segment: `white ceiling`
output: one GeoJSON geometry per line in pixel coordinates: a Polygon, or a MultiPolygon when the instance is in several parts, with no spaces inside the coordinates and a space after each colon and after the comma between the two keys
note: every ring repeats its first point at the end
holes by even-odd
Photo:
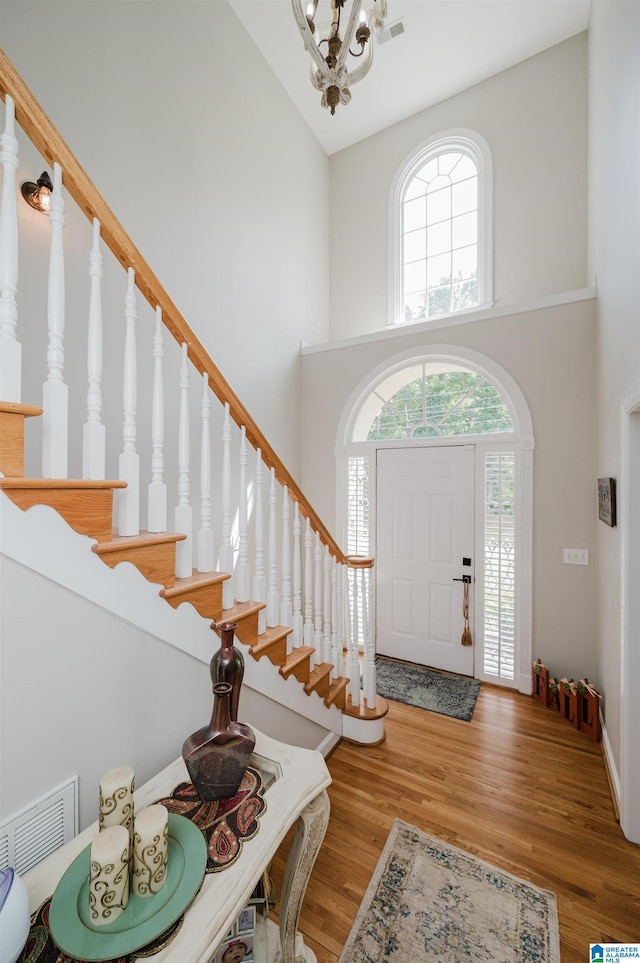
{"type": "MultiPolygon", "coordinates": [[[[403,17],[405,32],[387,43],[375,46],[374,62],[369,74],[353,87],[350,105],[337,107],[334,117],[320,105],[320,94],[309,82],[309,59],[295,23],[290,0],[229,0],[230,4],[327,153],[331,154],[434,104],[588,28],[591,0],[388,0],[387,25],[403,17]]],[[[320,0],[319,10],[330,2],[320,0]]]]}

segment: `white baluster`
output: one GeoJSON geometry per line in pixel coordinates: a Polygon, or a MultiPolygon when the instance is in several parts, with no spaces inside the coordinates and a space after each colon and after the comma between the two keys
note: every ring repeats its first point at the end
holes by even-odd
{"type": "Polygon", "coordinates": [[[351,641],[350,692],[353,704],[359,706],[361,702],[360,673],[359,660],[359,629],[358,622],[359,602],[358,569],[351,569],[351,585],[352,589],[351,602],[351,641]]]}
{"type": "Polygon", "coordinates": [[[340,656],[338,646],[338,565],[337,560],[333,559],[331,569],[331,662],[334,668],[331,675],[332,681],[340,676],[339,665],[340,667],[340,656]]]}
{"type": "MultiPolygon", "coordinates": [[[[282,536],[281,540],[282,574],[281,580],[282,588],[280,611],[280,624],[291,628],[292,622],[291,579],[290,527],[290,507],[288,493],[288,487],[284,485],[282,508],[282,536]]],[[[287,654],[291,653],[292,643],[291,634],[287,638],[287,654]]]]}
{"type": "Polygon", "coordinates": [[[322,589],[322,550],[319,533],[316,532],[315,550],[314,557],[314,571],[315,575],[314,582],[314,630],[313,643],[315,650],[313,658],[315,665],[319,665],[324,661],[322,651],[323,636],[322,632],[323,624],[322,618],[323,614],[322,609],[323,602],[322,589]]]}
{"type": "Polygon", "coordinates": [[[308,647],[313,647],[314,626],[313,623],[313,562],[312,555],[313,539],[309,517],[306,521],[304,541],[305,554],[304,577],[304,608],[305,612],[303,632],[303,644],[308,647]]]}
{"type": "MultiPolygon", "coordinates": [[[[253,597],[256,602],[266,603],[267,594],[266,589],[266,579],[264,569],[264,532],[263,509],[263,468],[261,456],[261,449],[257,448],[256,455],[254,532],[255,562],[253,584],[253,597]]],[[[260,610],[258,617],[258,634],[264,634],[267,623],[266,607],[260,610]]]]}
{"type": "Polygon", "coordinates": [[[187,343],[182,344],[182,358],[179,376],[180,396],[178,430],[178,503],[174,512],[175,531],[187,535],[186,539],[176,543],[175,573],[177,578],[191,577],[193,566],[192,533],[192,509],[190,503],[190,441],[189,418],[189,376],[187,343]]]}
{"type": "Polygon", "coordinates": [[[17,338],[18,237],[16,199],[16,174],[19,164],[18,141],[15,135],[15,108],[13,99],[7,95],[5,102],[5,127],[0,139],[0,161],[3,170],[0,215],[0,400],[21,403],[21,346],[17,338]]]}
{"type": "Polygon", "coordinates": [[[231,499],[231,443],[232,433],[229,403],[226,403],[223,424],[222,493],[222,521],[220,559],[220,569],[231,576],[223,582],[223,597],[222,601],[223,609],[231,609],[234,603],[234,581],[233,577],[234,559],[232,540],[231,499]]]}
{"type": "Polygon", "coordinates": [[[376,702],[376,677],[375,654],[374,607],[374,598],[373,593],[374,585],[373,572],[371,568],[363,569],[363,593],[367,600],[366,605],[367,617],[364,637],[363,682],[364,696],[368,708],[375,708],[376,702]]]}
{"type": "Polygon", "coordinates": [[[167,532],[168,509],[167,504],[167,487],[164,481],[164,389],[163,370],[164,348],[162,317],[162,309],[157,305],[153,347],[154,370],[152,392],[152,417],[151,432],[152,438],[151,481],[148,486],[148,532],[167,532]]]}
{"type": "Polygon", "coordinates": [[[323,629],[323,662],[327,663],[331,663],[331,603],[332,597],[331,593],[332,589],[331,580],[331,557],[328,546],[325,546],[324,559],[324,578],[323,582],[324,588],[323,613],[324,614],[323,629]]]}
{"type": "Polygon", "coordinates": [[[51,226],[51,236],[48,291],[48,320],[47,379],[43,387],[42,444],[42,473],[44,478],[66,478],[68,471],[68,389],[63,379],[64,360],[65,294],[63,235],[65,205],[62,193],[62,171],[60,165],[55,163],[49,218],[51,226]]]}
{"type": "Polygon", "coordinates": [[[210,572],[214,570],[214,538],[212,524],[211,493],[212,482],[211,475],[211,450],[210,433],[211,405],[208,378],[208,373],[203,372],[203,392],[201,404],[201,422],[200,487],[201,491],[200,526],[198,534],[197,557],[197,571],[202,572],[210,572]]]}
{"type": "Polygon", "coordinates": [[[137,316],[135,292],[135,274],[133,269],[129,267],[127,292],[125,298],[125,336],[123,404],[124,411],[123,430],[123,450],[119,457],[119,478],[127,482],[127,488],[118,492],[118,533],[123,536],[139,535],[139,457],[136,451],[136,410],[137,394],[136,341],[135,324],[137,316]]]}
{"type": "Polygon", "coordinates": [[[272,467],[269,494],[268,544],[268,581],[267,604],[267,627],[274,627],[278,625],[279,611],[279,595],[277,587],[277,543],[276,520],[276,506],[277,496],[276,492],[275,469],[272,467]]]}
{"type": "Polygon", "coordinates": [[[101,408],[102,404],[101,385],[103,352],[101,282],[103,275],[103,260],[100,248],[100,222],[94,217],[93,224],[93,242],[89,258],[90,298],[88,324],[87,367],[88,375],[87,408],[87,420],[83,427],[83,479],[105,479],[105,454],[106,438],[105,427],[101,422],[101,408]]]}
{"type": "Polygon", "coordinates": [[[242,425],[241,432],[239,463],[239,480],[238,525],[239,540],[238,545],[238,560],[235,573],[236,585],[235,595],[238,602],[248,602],[250,595],[250,570],[248,558],[247,505],[247,459],[246,428],[242,425]]]}
{"type": "Polygon", "coordinates": [[[294,510],[293,533],[293,588],[292,629],[291,637],[293,647],[298,647],[302,645],[303,635],[303,619],[301,605],[301,523],[298,504],[296,501],[294,510]]]}

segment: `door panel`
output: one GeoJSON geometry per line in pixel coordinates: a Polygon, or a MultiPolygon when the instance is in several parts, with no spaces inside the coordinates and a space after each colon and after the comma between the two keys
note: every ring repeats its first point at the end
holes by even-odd
{"type": "MultiPolygon", "coordinates": [[[[470,446],[378,450],[377,455],[377,651],[384,655],[473,676],[473,647],[463,647],[460,643],[463,627],[463,582],[454,580],[473,573],[473,569],[462,565],[463,557],[474,558],[474,449],[470,446]]],[[[473,634],[472,607],[473,585],[471,585],[469,614],[473,634]]]]}

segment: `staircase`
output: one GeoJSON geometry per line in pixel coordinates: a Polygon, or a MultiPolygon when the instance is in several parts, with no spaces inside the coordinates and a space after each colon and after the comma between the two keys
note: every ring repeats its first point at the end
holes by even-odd
{"type": "Polygon", "coordinates": [[[164,290],[6,58],[0,52],[0,91],[6,103],[5,126],[0,145],[3,174],[0,232],[2,247],[0,270],[0,466],[2,495],[23,511],[42,504],[56,511],[74,531],[92,541],[91,550],[111,569],[128,561],[157,589],[162,600],[175,609],[188,602],[213,628],[221,620],[237,622],[237,637],[254,661],[265,657],[283,680],[295,679],[309,698],[341,713],[340,734],[362,744],[375,744],[384,738],[383,720],[388,706],[375,692],[375,653],[373,641],[373,560],[345,556],[164,290]],[[17,273],[16,200],[17,139],[14,130],[14,117],[44,157],[54,165],[54,189],[51,200],[48,373],[42,409],[22,403],[16,300],[17,273]],[[93,223],[93,245],[90,255],[91,290],[87,414],[82,443],[83,479],[67,479],[68,405],[63,375],[64,276],[62,238],[64,219],[62,176],[66,190],[93,223]],[[110,449],[101,420],[101,318],[100,314],[101,242],[107,245],[127,272],[123,447],[117,480],[104,479],[105,450],[110,449]],[[153,382],[151,458],[147,531],[140,527],[140,456],[136,449],[136,294],[142,294],[156,312],[157,324],[147,382],[153,382]],[[181,345],[182,357],[177,393],[179,414],[177,503],[173,531],[168,530],[164,461],[162,339],[167,332],[181,345]],[[189,367],[202,377],[199,531],[193,531],[190,495],[190,452],[189,367]],[[222,404],[222,490],[219,502],[212,500],[210,435],[211,397],[222,404]],[[43,478],[25,478],[25,419],[42,421],[43,478]],[[256,467],[252,512],[248,506],[247,444],[255,449],[256,467]],[[267,538],[263,533],[262,506],[263,465],[269,473],[267,538]],[[220,528],[219,566],[214,566],[213,529],[220,528]],[[276,518],[276,503],[281,502],[280,535],[276,518]],[[232,466],[233,442],[239,455],[232,466]]]}

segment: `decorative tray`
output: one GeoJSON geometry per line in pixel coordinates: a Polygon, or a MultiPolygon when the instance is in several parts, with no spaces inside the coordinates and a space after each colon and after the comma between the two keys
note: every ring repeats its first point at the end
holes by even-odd
{"type": "Polygon", "coordinates": [[[99,961],[116,959],[136,951],[160,935],[180,917],[198,892],[204,877],[207,858],[206,842],[199,828],[187,818],[169,812],[169,841],[166,884],[156,896],[143,898],[130,894],[128,906],[116,921],[97,927],[90,921],[89,904],[89,877],[90,845],[77,856],[60,881],[52,898],[49,917],[50,932],[57,946],[70,957],[85,961],[99,961]]]}

